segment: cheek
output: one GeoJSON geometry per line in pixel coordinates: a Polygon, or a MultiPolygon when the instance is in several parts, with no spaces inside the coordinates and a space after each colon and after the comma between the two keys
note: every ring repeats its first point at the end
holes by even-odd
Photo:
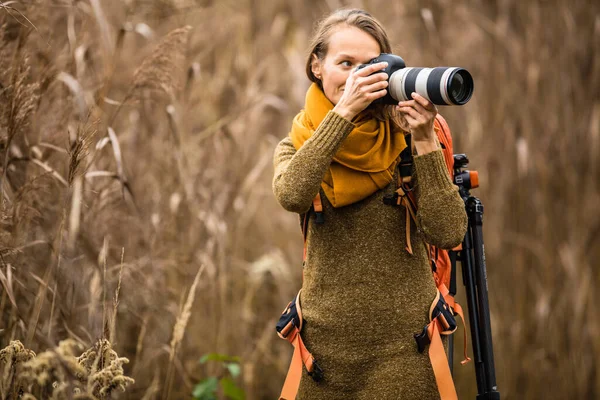
{"type": "Polygon", "coordinates": [[[335,68],[328,68],[324,74],[323,85],[324,91],[329,100],[333,103],[336,104],[343,92],[340,90],[344,88],[347,79],[350,73],[349,71],[341,71],[335,68]]]}
{"type": "Polygon", "coordinates": [[[337,87],[341,86],[343,87],[349,75],[349,73],[345,71],[337,71],[337,72],[333,74],[333,76],[332,83],[337,87]]]}
{"type": "Polygon", "coordinates": [[[326,78],[324,83],[324,87],[330,91],[336,93],[340,90],[344,88],[347,79],[349,74],[345,72],[336,71],[329,74],[326,78]]]}
{"type": "Polygon", "coordinates": [[[339,84],[335,83],[334,82],[330,80],[330,81],[325,83],[324,86],[324,90],[325,94],[330,101],[335,105],[341,96],[342,92],[340,89],[339,84]]]}

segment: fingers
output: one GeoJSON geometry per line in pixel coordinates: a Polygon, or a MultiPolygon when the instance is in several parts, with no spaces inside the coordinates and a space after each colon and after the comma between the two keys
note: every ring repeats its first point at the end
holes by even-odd
{"type": "Polygon", "coordinates": [[[427,141],[431,140],[435,137],[434,128],[434,121],[437,114],[437,109],[434,104],[422,96],[414,92],[410,94],[414,100],[399,102],[397,109],[407,122],[410,128],[410,132],[415,140],[427,140],[427,141]]]}
{"type": "Polygon", "coordinates": [[[382,70],[387,67],[388,63],[386,62],[381,62],[379,63],[373,64],[358,70],[353,74],[357,75],[355,76],[366,77],[370,75],[375,72],[382,70]]]}
{"type": "Polygon", "coordinates": [[[403,113],[407,118],[409,117],[415,120],[416,121],[420,121],[424,119],[423,116],[412,107],[399,107],[398,110],[403,113]]]}
{"type": "Polygon", "coordinates": [[[419,94],[415,92],[414,91],[411,95],[415,102],[421,106],[428,111],[435,111],[437,112],[435,105],[425,98],[419,94]]]}
{"type": "Polygon", "coordinates": [[[362,91],[364,98],[370,102],[381,97],[385,96],[387,93],[387,80],[382,82],[378,82],[374,84],[367,86],[363,87],[362,91]]]}
{"type": "Polygon", "coordinates": [[[377,81],[371,84],[363,86],[363,92],[368,93],[381,90],[382,89],[384,89],[388,87],[388,83],[386,79],[382,81],[377,81]]]}
{"type": "Polygon", "coordinates": [[[420,115],[425,115],[432,112],[430,110],[426,110],[422,105],[417,102],[413,100],[412,101],[408,101],[399,103],[400,107],[406,107],[411,108],[417,111],[420,115]],[[405,103],[403,104],[401,106],[401,103],[405,103]]]}
{"type": "Polygon", "coordinates": [[[423,119],[429,119],[432,115],[434,118],[437,113],[437,109],[434,104],[422,96],[414,92],[413,91],[412,96],[414,100],[403,101],[398,103],[398,110],[420,120],[423,119]]]}
{"type": "Polygon", "coordinates": [[[388,75],[384,73],[379,73],[364,77],[354,77],[351,86],[354,87],[357,94],[359,93],[364,96],[368,99],[372,101],[374,99],[384,96],[387,92],[387,91],[382,95],[380,95],[381,90],[386,89],[389,84],[387,80],[388,75]],[[377,92],[375,96],[371,96],[377,92]]]}
{"type": "Polygon", "coordinates": [[[375,100],[379,98],[383,97],[387,94],[387,90],[385,89],[381,89],[383,90],[376,91],[371,93],[370,95],[371,101],[375,100]]]}
{"type": "Polygon", "coordinates": [[[370,85],[374,83],[383,81],[387,82],[388,76],[386,73],[378,73],[362,78],[358,78],[358,81],[364,85],[370,85]]]}
{"type": "Polygon", "coordinates": [[[404,114],[404,116],[407,122],[411,128],[418,125],[418,121],[411,117],[410,115],[404,114]]]}
{"type": "Polygon", "coordinates": [[[353,71],[348,77],[346,83],[344,92],[336,107],[340,106],[340,109],[344,107],[351,111],[355,115],[363,110],[373,101],[386,95],[388,83],[387,81],[388,75],[385,73],[378,73],[388,65],[384,62],[371,65],[361,69],[353,71]]]}

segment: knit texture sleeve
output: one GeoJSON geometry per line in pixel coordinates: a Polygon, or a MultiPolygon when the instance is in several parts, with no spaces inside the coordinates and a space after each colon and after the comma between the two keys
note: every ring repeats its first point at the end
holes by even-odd
{"type": "Polygon", "coordinates": [[[463,240],[467,227],[467,217],[464,203],[458,192],[458,188],[451,181],[444,159],[441,149],[422,155],[414,156],[414,164],[417,184],[416,189],[418,210],[417,215],[417,222],[426,242],[442,249],[451,249],[459,245],[463,240]]]}
{"type": "Polygon", "coordinates": [[[274,166],[273,191],[278,202],[288,211],[299,213],[304,213],[310,208],[313,199],[319,191],[320,185],[326,172],[329,167],[334,156],[343,141],[354,127],[352,123],[333,111],[329,111],[326,116],[310,138],[306,140],[300,149],[296,150],[289,137],[282,140],[275,149],[274,156],[274,166]]]}

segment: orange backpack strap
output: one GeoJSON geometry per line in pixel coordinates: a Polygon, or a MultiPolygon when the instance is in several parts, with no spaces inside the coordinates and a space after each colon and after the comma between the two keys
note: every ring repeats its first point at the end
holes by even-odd
{"type": "Polygon", "coordinates": [[[430,339],[429,355],[441,400],[458,400],[458,398],[447,359],[441,339],[439,322],[436,319],[429,324],[427,332],[430,339]]]}
{"type": "MultiPolygon", "coordinates": [[[[307,212],[300,216],[301,220],[301,227],[304,241],[303,252],[302,264],[304,268],[306,262],[307,252],[308,221],[309,221],[311,211],[314,211],[316,217],[315,222],[320,224],[324,223],[324,217],[322,203],[320,193],[318,193],[313,200],[311,210],[307,211],[307,212]]],[[[303,271],[302,278],[304,275],[304,269],[303,271]]]]}
{"type": "Polygon", "coordinates": [[[411,185],[412,173],[412,153],[410,136],[406,136],[408,146],[400,153],[400,161],[398,165],[397,190],[393,195],[386,195],[383,199],[384,204],[391,205],[403,205],[406,210],[406,215],[405,219],[406,223],[406,250],[409,254],[413,254],[410,235],[411,219],[416,223],[416,212],[417,208],[414,193],[411,185]]]}
{"type": "Polygon", "coordinates": [[[304,364],[310,375],[314,375],[313,372],[318,369],[322,373],[319,368],[310,352],[306,349],[299,332],[295,326],[289,335],[288,341],[294,346],[294,350],[292,358],[284,384],[280,395],[279,400],[294,400],[298,390],[302,375],[302,368],[304,364]]]}
{"type": "Polygon", "coordinates": [[[317,193],[317,194],[313,200],[313,209],[315,213],[316,217],[315,222],[320,224],[324,223],[324,218],[322,204],[320,193],[317,193]]]}
{"type": "Polygon", "coordinates": [[[301,289],[295,298],[285,308],[276,326],[278,336],[290,342],[293,346],[294,350],[292,358],[279,400],[295,400],[302,375],[303,364],[305,366],[309,375],[317,382],[321,381],[323,377],[323,372],[312,355],[307,349],[303,341],[300,333],[302,329],[303,321],[300,300],[301,289]]]}
{"type": "Polygon", "coordinates": [[[464,358],[461,362],[462,366],[472,360],[467,353],[467,349],[468,335],[464,318],[464,314],[462,308],[459,303],[457,303],[445,284],[441,283],[438,287],[438,290],[455,315],[458,315],[461,319],[463,328],[464,346],[464,358]]]}
{"type": "MultiPolygon", "coordinates": [[[[424,352],[425,346],[429,345],[429,355],[441,400],[453,400],[457,399],[457,395],[450,370],[448,360],[441,339],[441,335],[449,335],[455,332],[457,328],[456,320],[454,317],[457,313],[463,321],[464,328],[464,319],[461,307],[454,300],[443,283],[438,290],[430,308],[430,323],[425,326],[422,333],[414,335],[420,353],[424,352]]],[[[467,338],[465,329],[465,359],[460,363],[464,365],[471,360],[467,355],[467,338]]]]}
{"type": "Polygon", "coordinates": [[[413,254],[411,243],[410,231],[411,225],[410,221],[413,220],[416,226],[417,221],[416,216],[416,205],[411,196],[409,190],[406,186],[401,180],[400,175],[399,177],[398,188],[395,193],[396,203],[398,205],[403,205],[406,210],[406,249],[409,254],[413,254]]]}
{"type": "Polygon", "coordinates": [[[424,352],[425,346],[429,345],[429,355],[441,400],[456,400],[458,399],[448,361],[440,335],[449,335],[456,331],[457,327],[455,318],[452,310],[438,290],[430,308],[430,323],[426,325],[421,333],[414,335],[417,343],[419,352],[424,352]]]}

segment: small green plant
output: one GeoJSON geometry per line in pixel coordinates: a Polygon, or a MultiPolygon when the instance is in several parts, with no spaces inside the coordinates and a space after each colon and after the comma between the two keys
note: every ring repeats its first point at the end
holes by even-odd
{"type": "Polygon", "coordinates": [[[245,400],[245,393],[242,388],[238,387],[235,380],[241,374],[240,358],[236,356],[230,356],[214,353],[210,353],[205,355],[198,361],[202,364],[209,362],[216,362],[221,364],[221,367],[219,376],[212,376],[203,380],[195,386],[192,394],[194,399],[201,400],[216,400],[220,385],[223,396],[228,399],[235,400],[245,400]]]}

